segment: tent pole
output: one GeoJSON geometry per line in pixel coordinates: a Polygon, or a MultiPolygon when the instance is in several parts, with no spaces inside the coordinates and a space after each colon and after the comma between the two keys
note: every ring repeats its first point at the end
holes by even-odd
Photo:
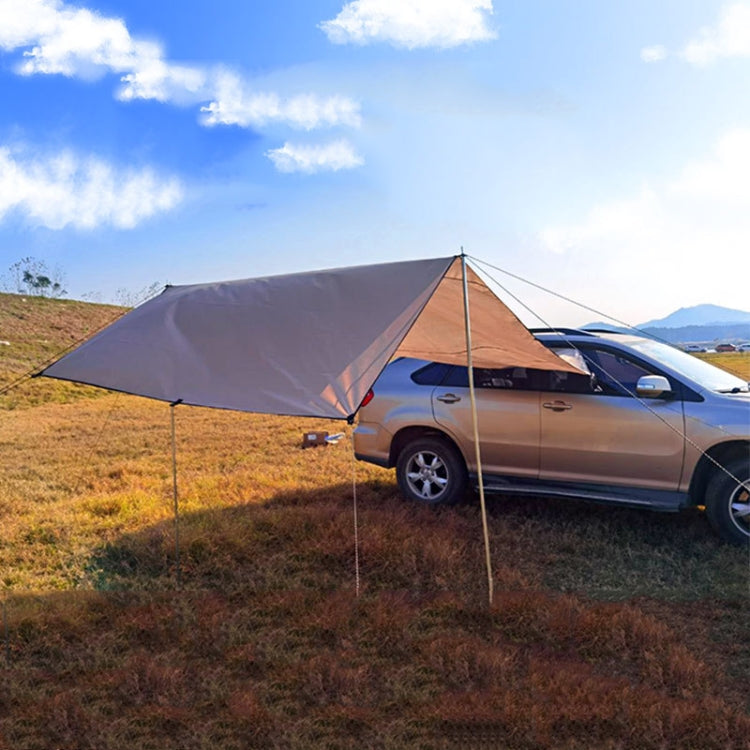
{"type": "Polygon", "coordinates": [[[465,327],[467,355],[467,367],[472,413],[474,440],[477,469],[484,542],[488,584],[488,594],[489,604],[492,605],[494,596],[494,589],[486,508],[480,449],[477,411],[473,373],[473,363],[471,333],[466,257],[462,249],[461,254],[465,327]]]}
{"type": "Polygon", "coordinates": [[[177,589],[181,588],[182,581],[181,576],[180,551],[179,518],[178,492],[177,475],[176,442],[175,413],[175,407],[181,402],[178,401],[170,404],[171,426],[172,469],[173,481],[173,499],[175,534],[175,549],[176,571],[176,579],[177,589]]]}

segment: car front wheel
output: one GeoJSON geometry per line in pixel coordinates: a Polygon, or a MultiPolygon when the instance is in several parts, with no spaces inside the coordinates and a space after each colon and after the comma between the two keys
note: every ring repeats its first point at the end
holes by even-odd
{"type": "Polygon", "coordinates": [[[706,514],[711,525],[718,534],[726,541],[736,545],[745,545],[750,543],[750,465],[745,459],[728,463],[725,471],[717,469],[709,482],[706,493],[706,514]]]}
{"type": "Polygon", "coordinates": [[[456,502],[465,492],[467,484],[467,473],[463,459],[457,450],[447,442],[438,438],[422,438],[407,444],[399,455],[396,468],[397,480],[402,494],[409,499],[432,505],[448,505],[456,502]]]}

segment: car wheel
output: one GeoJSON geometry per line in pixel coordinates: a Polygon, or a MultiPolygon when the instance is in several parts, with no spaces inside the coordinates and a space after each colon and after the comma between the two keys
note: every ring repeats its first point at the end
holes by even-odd
{"type": "Polygon", "coordinates": [[[747,545],[750,541],[750,463],[744,459],[727,464],[727,472],[717,469],[709,482],[706,493],[706,511],[709,522],[716,532],[726,541],[736,545],[747,545]],[[740,480],[739,484],[733,477],[740,480]]]}
{"type": "Polygon", "coordinates": [[[462,457],[456,449],[446,441],[438,438],[422,438],[414,441],[406,445],[399,454],[396,470],[398,483],[402,493],[406,498],[432,505],[448,505],[456,502],[466,490],[467,482],[467,471],[462,457]]]}

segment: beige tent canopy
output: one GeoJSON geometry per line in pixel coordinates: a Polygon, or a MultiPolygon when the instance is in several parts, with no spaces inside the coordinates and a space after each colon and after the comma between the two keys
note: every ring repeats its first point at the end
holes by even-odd
{"type": "MultiPolygon", "coordinates": [[[[461,257],[447,257],[197,285],[167,287],[161,295],[135,309],[41,372],[44,376],[80,382],[170,402],[262,413],[344,419],[353,417],[376,378],[394,354],[458,364],[467,363],[461,257]]],[[[470,268],[467,273],[474,366],[485,367],[525,366],[540,369],[576,372],[574,368],[542,346],[470,268]]]]}
{"type": "MultiPolygon", "coordinates": [[[[352,420],[366,394],[390,359],[396,354],[443,362],[497,368],[516,366],[577,372],[575,368],[541,345],[471,269],[463,256],[366,266],[201,285],[168,287],[160,296],[135,309],[39,373],[49,377],[76,381],[170,402],[255,412],[352,420]]],[[[493,598],[493,581],[473,386],[470,382],[474,415],[474,432],[490,604],[493,598]]],[[[178,586],[180,581],[177,478],[174,409],[171,409],[176,562],[178,586]]],[[[356,495],[354,491],[356,590],[359,594],[356,495]]]]}

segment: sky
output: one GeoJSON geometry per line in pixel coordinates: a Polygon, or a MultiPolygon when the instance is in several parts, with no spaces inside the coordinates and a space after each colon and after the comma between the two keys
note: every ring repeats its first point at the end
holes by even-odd
{"type": "Polygon", "coordinates": [[[577,325],[601,318],[504,274],[509,272],[628,323],[637,324],[694,304],[709,303],[748,310],[750,224],[750,1],[642,0],[614,3],[597,0],[166,0],[88,0],[85,4],[55,0],[0,0],[0,276],[8,286],[12,264],[29,256],[59,274],[70,297],[102,301],[133,299],[154,284],[184,284],[466,253],[484,263],[495,289],[528,325],[577,325]]]}

